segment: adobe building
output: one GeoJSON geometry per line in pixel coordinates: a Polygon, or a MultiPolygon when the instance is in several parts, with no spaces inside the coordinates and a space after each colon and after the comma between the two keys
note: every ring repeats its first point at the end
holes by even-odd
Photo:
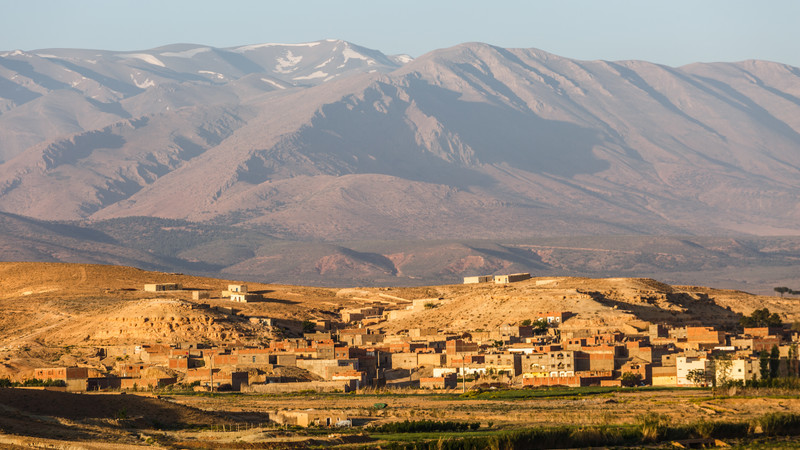
{"type": "Polygon", "coordinates": [[[274,416],[270,413],[270,419],[281,425],[290,425],[304,427],[314,426],[335,427],[347,426],[352,423],[348,416],[342,411],[320,410],[307,410],[303,411],[283,411],[277,412],[274,416]]]}
{"type": "Polygon", "coordinates": [[[474,276],[464,277],[463,284],[469,284],[488,283],[492,282],[494,278],[492,275],[485,275],[483,276],[474,276]]]}
{"type": "Polygon", "coordinates": [[[421,389],[453,389],[457,387],[457,375],[455,372],[451,372],[438,377],[423,377],[419,379],[421,389]]]}
{"type": "Polygon", "coordinates": [[[232,292],[230,296],[231,301],[244,303],[253,302],[261,300],[261,295],[259,294],[243,292],[232,292]]]}
{"type": "Polygon", "coordinates": [[[192,299],[195,300],[206,299],[210,299],[210,292],[208,291],[202,290],[204,291],[198,290],[194,290],[196,291],[192,291],[192,299]]]}
{"type": "Polygon", "coordinates": [[[515,273],[517,274],[498,275],[494,276],[494,284],[506,284],[514,282],[523,281],[531,278],[530,273],[515,273]]]}
{"type": "Polygon", "coordinates": [[[83,367],[57,367],[53,368],[40,368],[34,369],[34,378],[44,380],[63,381],[67,391],[74,392],[87,390],[87,383],[89,376],[89,368],[83,367]]]}
{"type": "Polygon", "coordinates": [[[181,290],[182,286],[177,283],[158,283],[154,284],[144,284],[144,291],[149,292],[174,291],[181,290]]]}

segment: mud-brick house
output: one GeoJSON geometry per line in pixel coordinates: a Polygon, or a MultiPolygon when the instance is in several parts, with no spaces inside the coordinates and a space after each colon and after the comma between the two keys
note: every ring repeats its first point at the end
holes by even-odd
{"type": "Polygon", "coordinates": [[[571,387],[598,386],[605,380],[611,380],[614,374],[610,371],[587,371],[585,372],[577,372],[571,376],[539,376],[527,377],[523,375],[523,385],[532,387],[547,386],[567,386],[571,387]]]}
{"type": "Polygon", "coordinates": [[[151,368],[155,366],[154,365],[146,363],[133,364],[117,363],[115,369],[116,374],[123,378],[134,377],[139,378],[144,371],[151,368]]]}
{"type": "Polygon", "coordinates": [[[89,368],[81,367],[54,367],[52,368],[38,368],[33,370],[33,377],[42,380],[47,380],[60,381],[64,382],[67,391],[85,391],[87,388],[87,381],[90,375],[89,368]]]}
{"type": "Polygon", "coordinates": [[[530,273],[514,273],[516,274],[496,275],[494,277],[494,284],[505,284],[522,281],[532,278],[531,277],[530,273]]]}
{"type": "Polygon", "coordinates": [[[371,346],[377,344],[383,343],[386,336],[385,334],[375,332],[369,329],[344,329],[339,331],[338,338],[340,342],[344,343],[350,346],[371,346]]]}
{"type": "Polygon", "coordinates": [[[544,320],[548,324],[552,326],[557,326],[564,322],[568,318],[572,315],[570,312],[562,311],[551,311],[549,312],[541,312],[537,313],[537,320],[544,320]]]}
{"type": "Polygon", "coordinates": [[[726,335],[724,331],[717,330],[712,327],[686,327],[686,340],[687,348],[696,349],[710,349],[714,347],[726,344],[726,335]]]}
{"type": "Polygon", "coordinates": [[[354,370],[341,370],[333,372],[330,376],[330,381],[348,381],[350,380],[355,381],[357,388],[365,387],[368,383],[368,378],[366,372],[354,370]]]}
{"type": "Polygon", "coordinates": [[[479,276],[472,276],[464,277],[463,284],[470,284],[489,283],[493,282],[495,276],[489,275],[481,275],[479,276]]]}
{"type": "Polygon", "coordinates": [[[421,389],[452,389],[457,387],[457,374],[453,371],[452,373],[442,374],[442,376],[436,377],[423,377],[419,379],[421,389]]]}
{"type": "Polygon", "coordinates": [[[177,377],[150,377],[146,378],[120,378],[120,389],[127,390],[140,390],[138,389],[148,390],[160,388],[177,383],[177,377]]]}
{"type": "Polygon", "coordinates": [[[640,375],[642,382],[648,385],[652,384],[652,373],[651,362],[638,357],[634,357],[622,364],[619,370],[620,375],[627,373],[631,373],[635,375],[640,375]]]}
{"type": "Polygon", "coordinates": [[[670,366],[661,366],[651,367],[651,385],[656,386],[677,386],[677,369],[675,365],[670,366]]]}
{"type": "Polygon", "coordinates": [[[154,345],[145,345],[141,347],[141,351],[139,352],[139,356],[142,361],[153,364],[167,364],[170,355],[171,347],[166,345],[156,344],[154,345]]]}
{"type": "Polygon", "coordinates": [[[465,341],[460,339],[456,339],[447,341],[445,351],[448,356],[452,356],[462,354],[470,353],[474,353],[478,351],[478,344],[474,342],[465,341]]]}
{"type": "Polygon", "coordinates": [[[561,350],[540,354],[518,355],[519,359],[519,371],[523,376],[534,377],[549,376],[558,377],[573,376],[576,371],[576,352],[561,350]]]}
{"type": "Polygon", "coordinates": [[[235,292],[230,294],[230,301],[244,303],[261,301],[262,297],[260,294],[243,292],[244,293],[235,292]]]}
{"type": "Polygon", "coordinates": [[[391,355],[392,359],[391,366],[392,369],[406,369],[410,370],[418,367],[418,354],[413,352],[407,353],[392,353],[391,355]]]}
{"type": "Polygon", "coordinates": [[[306,410],[304,411],[281,411],[274,414],[270,414],[270,419],[281,425],[288,425],[304,427],[315,426],[333,427],[350,426],[352,422],[348,415],[344,411],[321,410],[306,410]]]}
{"type": "Polygon", "coordinates": [[[144,291],[149,292],[174,291],[181,290],[182,286],[177,283],[157,283],[153,284],[144,284],[144,291]]]}
{"type": "Polygon", "coordinates": [[[512,376],[518,376],[521,372],[521,354],[503,353],[497,353],[495,354],[488,354],[484,355],[484,364],[488,370],[490,370],[496,373],[506,373],[512,376]]]}

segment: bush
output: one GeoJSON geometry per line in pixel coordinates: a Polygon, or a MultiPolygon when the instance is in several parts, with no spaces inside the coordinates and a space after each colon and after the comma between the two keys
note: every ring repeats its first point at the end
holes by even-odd
{"type": "Polygon", "coordinates": [[[734,438],[747,436],[749,430],[749,426],[747,423],[739,422],[718,422],[702,420],[693,424],[693,430],[696,435],[703,438],[734,438]]]}
{"type": "Polygon", "coordinates": [[[777,412],[767,414],[757,419],[757,422],[760,426],[763,433],[770,436],[779,435],[795,435],[800,434],[800,414],[784,413],[777,412]]]}
{"type": "Polygon", "coordinates": [[[656,442],[662,439],[666,434],[669,428],[669,418],[668,416],[652,412],[647,414],[638,416],[636,421],[642,436],[642,439],[647,442],[656,442]]]}
{"type": "Polygon", "coordinates": [[[395,422],[387,423],[373,428],[369,431],[380,433],[409,433],[432,432],[440,432],[444,431],[461,432],[471,430],[476,431],[480,426],[480,422],[463,422],[423,420],[415,421],[406,420],[402,422],[395,422]]]}

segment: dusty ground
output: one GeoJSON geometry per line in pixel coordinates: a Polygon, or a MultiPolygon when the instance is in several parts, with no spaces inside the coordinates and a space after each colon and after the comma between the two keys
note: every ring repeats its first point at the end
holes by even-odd
{"type": "MultiPolygon", "coordinates": [[[[671,286],[647,279],[537,278],[509,285],[452,285],[410,288],[363,288],[333,289],[247,283],[251,291],[262,292],[264,302],[240,304],[221,299],[192,301],[188,293],[146,293],[141,290],[145,283],[178,282],[188,289],[224,290],[232,281],[144,271],[128,267],[47,263],[0,263],[0,304],[5,314],[0,315],[0,377],[13,376],[32,368],[55,364],[100,363],[92,349],[102,345],[192,341],[259,343],[275,336],[249,323],[245,315],[299,320],[336,317],[340,308],[376,304],[403,309],[415,299],[433,299],[439,306],[376,325],[390,333],[424,326],[446,331],[478,330],[533,318],[539,311],[568,310],[576,314],[562,325],[565,330],[591,329],[596,331],[643,327],[652,322],[730,326],[756,308],[767,307],[788,322],[800,321],[799,301],[701,287],[671,286]],[[232,314],[216,307],[235,307],[241,314],[232,314]]],[[[131,395],[77,395],[0,389],[0,446],[13,447],[37,446],[64,447],[63,442],[82,442],[77,448],[124,448],[146,443],[185,446],[244,445],[249,442],[309,441],[310,437],[269,427],[252,429],[252,424],[263,424],[267,413],[283,409],[329,408],[343,409],[363,421],[418,419],[476,420],[499,427],[571,423],[583,424],[628,423],[639,414],[654,411],[670,415],[677,422],[690,419],[741,420],[771,411],[800,412],[797,397],[706,399],[708,392],[678,391],[623,393],[530,400],[459,400],[430,396],[325,396],[275,397],[259,396],[143,398],[131,395]],[[240,431],[211,431],[204,428],[239,423],[240,431]],[[376,401],[390,404],[386,411],[370,408],[376,401]],[[160,426],[171,423],[181,430],[158,430],[160,426]],[[202,427],[186,429],[183,424],[202,427]]],[[[330,445],[360,438],[352,436],[314,437],[313,445],[330,445]]]]}
{"type": "Polygon", "coordinates": [[[562,397],[516,400],[492,399],[457,399],[452,396],[418,395],[338,395],[311,395],[295,397],[241,396],[227,398],[217,397],[175,397],[174,402],[205,410],[227,410],[241,412],[274,412],[282,409],[299,410],[310,408],[350,411],[353,416],[371,423],[411,419],[479,421],[485,425],[489,422],[500,428],[517,428],[527,426],[577,424],[586,425],[634,423],[636,416],[650,412],[669,415],[676,424],[702,419],[713,420],[743,421],[773,411],[800,413],[800,397],[784,398],[761,397],[757,398],[727,397],[712,398],[712,392],[695,390],[633,391],[588,395],[577,394],[562,397]],[[387,403],[386,410],[374,410],[373,405],[377,402],[387,403]]]}
{"type": "Polygon", "coordinates": [[[494,399],[460,399],[455,395],[381,395],[377,394],[280,396],[246,395],[191,396],[167,395],[157,398],[134,395],[71,394],[9,389],[0,389],[0,446],[19,447],[42,446],[56,448],[127,448],[144,445],[157,445],[172,448],[283,448],[295,446],[326,446],[376,442],[357,430],[338,433],[334,430],[318,433],[286,429],[268,422],[268,414],[283,410],[326,409],[346,412],[358,426],[401,420],[419,420],[423,419],[480,422],[483,429],[518,429],[523,427],[572,425],[585,426],[632,424],[639,416],[652,412],[668,416],[670,424],[677,425],[701,420],[745,422],[769,412],[800,413],[800,396],[774,392],[751,392],[746,396],[728,396],[733,392],[718,392],[716,398],[709,390],[628,391],[593,394],[574,394],[554,397],[516,400],[494,399]],[[374,409],[374,403],[388,404],[385,409],[374,409]]]}
{"type": "Polygon", "coordinates": [[[219,298],[218,293],[237,281],[144,271],[128,267],[79,264],[1,262],[0,267],[0,305],[5,313],[0,316],[0,377],[11,376],[45,365],[99,364],[93,354],[98,346],[190,342],[261,344],[277,337],[270,328],[249,323],[247,316],[259,316],[300,321],[308,319],[337,319],[340,309],[364,305],[403,309],[415,299],[431,299],[438,307],[408,314],[374,326],[388,333],[431,327],[444,331],[455,332],[488,329],[505,324],[518,324],[526,319],[534,319],[539,311],[570,311],[575,314],[562,325],[563,330],[603,331],[620,330],[630,331],[643,330],[650,323],[711,325],[726,328],[735,326],[741,314],[748,314],[756,308],[767,307],[788,322],[800,321],[800,300],[750,295],[744,292],[685,286],[671,286],[648,279],[537,278],[507,285],[452,285],[406,288],[370,288],[360,287],[341,289],[247,283],[250,290],[261,293],[265,301],[243,304],[219,298]],[[185,289],[208,289],[218,297],[194,302],[188,292],[144,293],[143,284],[156,282],[181,283],[185,289]]]}

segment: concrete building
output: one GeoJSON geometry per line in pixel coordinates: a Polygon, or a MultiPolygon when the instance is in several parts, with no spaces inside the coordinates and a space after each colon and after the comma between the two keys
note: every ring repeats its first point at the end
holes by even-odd
{"type": "Polygon", "coordinates": [[[230,296],[231,301],[245,303],[257,301],[261,300],[261,295],[259,294],[243,292],[232,292],[230,296]]]}
{"type": "Polygon", "coordinates": [[[441,375],[443,376],[425,377],[420,378],[420,389],[452,389],[457,387],[457,376],[455,372],[452,372],[441,375]]]}
{"type": "Polygon", "coordinates": [[[717,383],[721,384],[727,381],[739,381],[743,383],[760,379],[760,364],[758,359],[751,359],[716,360],[714,365],[716,373],[717,383]]]}
{"type": "Polygon", "coordinates": [[[494,276],[494,284],[506,284],[514,282],[523,281],[531,278],[530,273],[515,273],[517,274],[497,275],[494,276]]]}
{"type": "MultiPolygon", "coordinates": [[[[697,386],[697,383],[688,379],[690,372],[698,370],[708,375],[713,370],[711,361],[704,357],[676,356],[676,382],[677,386],[697,386]]],[[[698,384],[700,385],[706,385],[705,381],[698,384]]]]}
{"type": "Polygon", "coordinates": [[[196,291],[192,291],[192,299],[195,300],[206,299],[210,299],[210,293],[209,291],[205,291],[195,290],[196,291]]]}
{"type": "Polygon", "coordinates": [[[663,366],[661,367],[651,367],[651,385],[656,386],[677,386],[677,371],[676,366],[663,366]]]}
{"type": "Polygon", "coordinates": [[[519,355],[520,372],[525,376],[532,377],[550,376],[557,377],[574,376],[576,369],[575,352],[562,350],[539,354],[535,354],[519,355]]]}
{"type": "Polygon", "coordinates": [[[180,284],[176,283],[159,283],[155,284],[144,284],[144,291],[148,292],[171,291],[181,290],[182,288],[180,284]]]}
{"type": "Polygon", "coordinates": [[[343,411],[319,410],[306,410],[304,411],[283,411],[277,412],[274,416],[270,414],[270,419],[281,425],[290,425],[304,427],[314,426],[337,427],[352,425],[351,419],[343,411]]]}
{"type": "Polygon", "coordinates": [[[494,278],[492,275],[485,275],[483,276],[474,276],[464,277],[463,284],[469,284],[488,283],[492,282],[494,278]]]}

